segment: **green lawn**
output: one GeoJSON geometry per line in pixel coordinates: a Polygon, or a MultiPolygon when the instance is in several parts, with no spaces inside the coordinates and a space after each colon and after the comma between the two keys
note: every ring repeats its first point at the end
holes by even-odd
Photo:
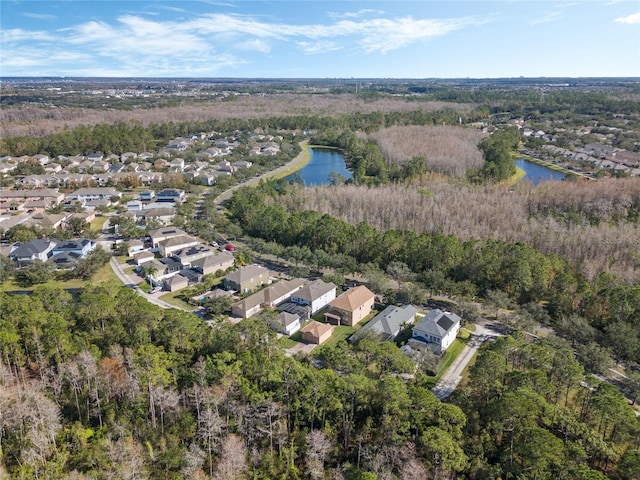
{"type": "Polygon", "coordinates": [[[436,376],[436,380],[440,380],[441,377],[444,373],[452,364],[465,346],[465,342],[459,338],[457,338],[446,351],[443,356],[438,366],[438,372],[436,376]]]}
{"type": "Polygon", "coordinates": [[[109,217],[105,216],[97,216],[91,223],[90,229],[93,231],[102,231],[102,229],[104,225],[109,217]]]}
{"type": "Polygon", "coordinates": [[[165,294],[160,297],[160,299],[170,304],[181,308],[186,309],[192,310],[194,307],[181,300],[177,297],[182,294],[182,290],[178,290],[178,291],[165,294]]]}
{"type": "Polygon", "coordinates": [[[0,285],[0,292],[27,291],[32,291],[40,286],[45,286],[58,289],[78,289],[90,284],[97,284],[112,281],[118,282],[118,280],[110,265],[108,263],[99,270],[94,275],[88,282],[80,279],[62,280],[51,280],[45,283],[35,285],[28,287],[23,287],[17,284],[12,280],[0,285]]]}
{"type": "Polygon", "coordinates": [[[351,336],[356,330],[355,328],[348,326],[339,326],[335,327],[329,340],[322,344],[322,347],[328,347],[337,343],[342,340],[345,340],[351,336]]]}
{"type": "MultiPolygon", "coordinates": [[[[278,341],[282,348],[287,349],[289,349],[295,347],[299,342],[295,341],[290,337],[284,336],[280,338],[279,337],[278,341]]],[[[295,332],[298,333],[300,332],[295,332]]]]}

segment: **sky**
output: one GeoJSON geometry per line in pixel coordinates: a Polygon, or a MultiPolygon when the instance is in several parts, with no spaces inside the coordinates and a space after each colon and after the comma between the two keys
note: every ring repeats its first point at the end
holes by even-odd
{"type": "Polygon", "coordinates": [[[0,77],[22,76],[302,78],[490,78],[513,77],[640,77],[640,0],[578,0],[561,2],[548,0],[446,1],[418,0],[356,1],[308,0],[234,1],[56,0],[0,0],[0,77]]]}

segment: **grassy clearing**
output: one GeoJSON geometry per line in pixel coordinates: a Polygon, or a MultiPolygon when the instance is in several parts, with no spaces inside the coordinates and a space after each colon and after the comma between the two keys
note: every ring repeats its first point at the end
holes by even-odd
{"type": "Polygon", "coordinates": [[[355,328],[348,326],[339,326],[335,327],[329,340],[322,345],[322,347],[328,347],[337,343],[342,340],[345,340],[351,336],[356,330],[355,328]]]}
{"type": "Polygon", "coordinates": [[[514,175],[507,179],[501,183],[507,186],[512,186],[516,184],[522,180],[525,176],[526,175],[526,171],[518,167],[516,167],[516,172],[514,175]]]}
{"type": "Polygon", "coordinates": [[[170,304],[178,307],[184,309],[192,310],[193,306],[190,305],[178,298],[177,297],[182,294],[182,290],[177,290],[179,291],[167,293],[161,296],[160,299],[170,304]]]}
{"type": "Polygon", "coordinates": [[[314,147],[302,142],[300,145],[301,146],[300,161],[296,160],[290,167],[284,168],[270,178],[279,179],[284,178],[293,173],[301,169],[308,164],[311,158],[311,153],[309,148],[314,147]]]}
{"type": "MultiPolygon", "coordinates": [[[[291,338],[286,336],[285,336],[278,338],[278,342],[283,349],[289,349],[294,347],[300,342],[297,342],[291,338]]],[[[300,332],[295,332],[298,333],[300,332]]]]}
{"type": "Polygon", "coordinates": [[[94,274],[92,278],[88,281],[80,279],[74,279],[66,280],[54,279],[42,284],[38,284],[27,287],[20,286],[13,280],[6,282],[0,286],[0,293],[15,292],[32,292],[37,288],[43,286],[56,289],[73,290],[79,289],[89,284],[98,284],[113,281],[117,282],[118,280],[110,265],[106,264],[94,274]]]}
{"type": "Polygon", "coordinates": [[[438,372],[436,376],[436,380],[439,381],[442,376],[448,369],[459,355],[464,347],[465,343],[462,339],[457,338],[446,351],[443,356],[438,366],[438,372]]]}
{"type": "Polygon", "coordinates": [[[475,332],[476,330],[476,325],[472,323],[466,323],[463,328],[470,332],[475,332]]]}
{"type": "Polygon", "coordinates": [[[458,337],[459,338],[466,341],[467,340],[468,340],[471,335],[470,331],[464,328],[462,328],[459,330],[458,337]]]}
{"type": "Polygon", "coordinates": [[[93,231],[102,231],[103,227],[106,222],[108,218],[107,216],[97,216],[91,223],[89,228],[93,231]]]}

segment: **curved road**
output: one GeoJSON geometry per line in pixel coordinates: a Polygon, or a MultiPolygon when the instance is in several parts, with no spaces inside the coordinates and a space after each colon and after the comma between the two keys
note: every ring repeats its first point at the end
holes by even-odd
{"type": "Polygon", "coordinates": [[[128,287],[133,289],[141,296],[151,303],[165,309],[174,308],[190,312],[192,311],[171,304],[144,292],[132,281],[129,275],[125,273],[115,257],[112,257],[110,261],[111,266],[114,272],[119,279],[121,281],[128,287]]]}

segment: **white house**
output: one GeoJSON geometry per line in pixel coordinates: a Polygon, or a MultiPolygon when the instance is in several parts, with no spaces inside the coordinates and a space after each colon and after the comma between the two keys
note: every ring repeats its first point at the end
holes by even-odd
{"type": "Polygon", "coordinates": [[[457,335],[461,325],[461,320],[459,316],[450,312],[444,312],[436,308],[430,312],[421,319],[414,327],[412,333],[412,340],[434,344],[438,346],[435,352],[437,354],[444,352],[453,342],[457,335]]]}
{"type": "Polygon", "coordinates": [[[290,301],[299,305],[307,305],[311,307],[311,313],[312,315],[319,311],[336,298],[336,285],[332,283],[326,283],[319,279],[306,285],[292,295],[290,301]]]}

